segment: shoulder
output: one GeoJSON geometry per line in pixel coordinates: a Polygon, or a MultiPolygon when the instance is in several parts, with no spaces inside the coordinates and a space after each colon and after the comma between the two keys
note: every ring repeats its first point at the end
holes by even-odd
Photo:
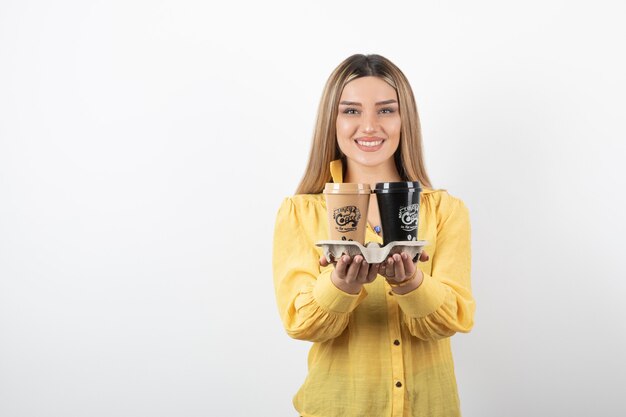
{"type": "Polygon", "coordinates": [[[453,206],[459,204],[464,204],[462,199],[452,194],[446,189],[426,189],[423,193],[422,198],[428,199],[430,201],[434,202],[438,206],[444,208],[449,206],[453,206]]]}
{"type": "Polygon", "coordinates": [[[320,193],[321,194],[298,194],[284,198],[298,207],[303,207],[323,205],[325,206],[325,202],[324,195],[320,193]]]}
{"type": "Polygon", "coordinates": [[[281,204],[281,208],[290,207],[298,211],[303,210],[307,210],[323,208],[325,209],[325,200],[323,194],[295,194],[297,195],[289,196],[284,198],[281,204]]]}
{"type": "Polygon", "coordinates": [[[294,218],[303,217],[307,217],[321,211],[326,211],[326,206],[323,194],[298,194],[291,196],[285,197],[282,201],[278,210],[279,216],[286,216],[294,218]]]}
{"type": "Polygon", "coordinates": [[[438,219],[444,220],[454,213],[459,213],[468,214],[468,209],[463,200],[444,189],[426,189],[422,197],[423,205],[428,205],[430,209],[435,211],[438,219]]]}
{"type": "Polygon", "coordinates": [[[283,199],[277,213],[275,227],[275,237],[278,239],[288,239],[292,245],[296,235],[300,241],[303,239],[313,242],[322,239],[323,233],[327,228],[326,221],[327,216],[324,195],[304,194],[287,197],[283,199]]]}

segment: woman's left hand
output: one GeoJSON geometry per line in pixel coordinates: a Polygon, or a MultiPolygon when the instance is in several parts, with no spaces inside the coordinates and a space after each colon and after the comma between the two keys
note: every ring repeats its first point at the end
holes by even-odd
{"type": "MultiPolygon", "coordinates": [[[[413,278],[410,283],[405,286],[397,288],[393,291],[402,293],[410,291],[418,287],[421,283],[423,279],[423,274],[418,270],[416,265],[408,254],[404,252],[399,254],[397,253],[389,256],[385,262],[381,263],[379,270],[379,274],[385,277],[386,280],[391,283],[400,283],[413,278]]],[[[424,251],[422,251],[419,258],[419,261],[424,262],[429,259],[429,255],[424,251]]]]}

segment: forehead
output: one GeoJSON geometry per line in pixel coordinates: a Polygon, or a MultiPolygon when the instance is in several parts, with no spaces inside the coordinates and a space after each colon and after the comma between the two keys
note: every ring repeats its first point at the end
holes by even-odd
{"type": "Polygon", "coordinates": [[[397,99],[396,90],[385,81],[380,78],[372,76],[367,76],[355,79],[346,84],[342,92],[340,100],[346,100],[364,103],[372,101],[373,102],[382,101],[392,99],[397,99]]]}

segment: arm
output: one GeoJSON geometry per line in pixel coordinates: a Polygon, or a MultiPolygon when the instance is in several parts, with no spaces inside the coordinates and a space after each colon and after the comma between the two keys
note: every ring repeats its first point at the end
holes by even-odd
{"type": "Polygon", "coordinates": [[[442,199],[440,209],[442,214],[437,227],[437,239],[435,251],[432,255],[432,275],[423,272],[423,280],[416,289],[405,294],[395,294],[396,299],[403,312],[403,318],[411,334],[423,340],[439,339],[451,336],[457,332],[468,332],[472,329],[475,304],[471,291],[470,279],[471,259],[469,214],[467,208],[461,200],[447,196],[442,199]]]}
{"type": "Polygon", "coordinates": [[[289,336],[298,339],[321,342],[337,337],[343,332],[349,321],[350,312],[353,311],[366,294],[364,288],[357,294],[349,294],[337,288],[331,281],[332,266],[320,269],[319,254],[315,249],[309,229],[317,219],[313,213],[299,213],[293,199],[287,198],[283,202],[278,212],[274,232],[273,262],[274,284],[279,313],[284,326],[289,336]]]}

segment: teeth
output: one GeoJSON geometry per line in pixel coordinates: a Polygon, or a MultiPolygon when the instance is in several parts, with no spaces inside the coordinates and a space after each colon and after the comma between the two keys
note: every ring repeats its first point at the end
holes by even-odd
{"type": "Polygon", "coordinates": [[[379,141],[357,141],[358,144],[362,146],[369,147],[374,147],[380,145],[383,141],[381,140],[379,141]]]}

